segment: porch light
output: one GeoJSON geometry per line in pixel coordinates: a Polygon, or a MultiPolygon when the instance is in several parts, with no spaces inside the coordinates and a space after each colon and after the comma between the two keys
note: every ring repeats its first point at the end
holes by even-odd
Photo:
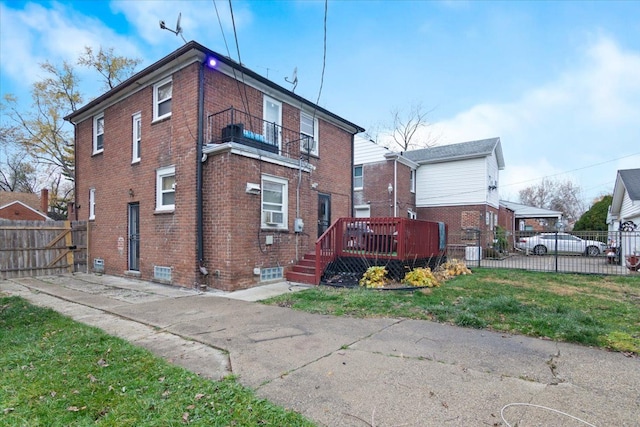
{"type": "Polygon", "coordinates": [[[391,183],[390,184],[389,182],[388,187],[387,189],[389,194],[391,195],[393,191],[393,187],[391,183]]]}
{"type": "Polygon", "coordinates": [[[213,57],[208,57],[206,61],[207,66],[210,68],[216,68],[218,64],[216,59],[213,57]]]}

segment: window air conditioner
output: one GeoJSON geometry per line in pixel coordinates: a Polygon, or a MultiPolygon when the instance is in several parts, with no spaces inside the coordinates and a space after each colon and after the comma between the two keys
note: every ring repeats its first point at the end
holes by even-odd
{"type": "Polygon", "coordinates": [[[279,225],[282,221],[282,213],[269,211],[265,211],[265,223],[268,225],[279,225]]]}

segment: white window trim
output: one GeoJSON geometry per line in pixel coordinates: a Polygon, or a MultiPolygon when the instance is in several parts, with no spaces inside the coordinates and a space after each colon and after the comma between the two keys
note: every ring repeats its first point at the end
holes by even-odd
{"type": "Polygon", "coordinates": [[[93,117],[93,150],[92,154],[98,154],[104,152],[104,133],[105,135],[104,126],[104,113],[101,113],[93,117]],[[102,148],[98,149],[97,147],[98,141],[98,136],[101,134],[98,134],[98,122],[101,118],[103,122],[102,137],[103,135],[103,144],[102,148]]]}
{"type": "Polygon", "coordinates": [[[89,220],[95,220],[95,188],[90,188],[89,193],[89,220]]]}
{"type": "MultiPolygon", "coordinates": [[[[162,205],[162,178],[169,176],[175,176],[175,166],[170,166],[168,167],[160,168],[156,170],[156,212],[173,212],[175,209],[175,204],[167,205],[162,205]]],[[[176,185],[174,183],[174,194],[176,185]]]]}
{"type": "MultiPolygon", "coordinates": [[[[278,133],[276,136],[279,150],[282,150],[282,134],[281,136],[282,128],[282,115],[283,113],[282,102],[270,97],[265,95],[263,98],[263,126],[266,128],[262,130],[266,130],[267,123],[272,123],[266,121],[267,106],[269,102],[274,104],[278,106],[278,116],[275,123],[278,127],[278,133]]],[[[263,136],[267,137],[266,131],[263,136]]]]}
{"type": "MultiPolygon", "coordinates": [[[[315,146],[313,150],[309,152],[310,155],[319,156],[319,142],[318,129],[319,125],[318,118],[314,117],[310,114],[301,111],[300,114],[301,118],[300,119],[300,132],[302,135],[311,136],[315,142],[315,146]],[[302,130],[302,117],[305,116],[313,121],[313,135],[308,134],[302,130]]],[[[301,151],[306,154],[308,152],[303,148],[304,140],[302,140],[300,146],[301,151]]]]}
{"type": "Polygon", "coordinates": [[[354,190],[362,190],[364,185],[364,169],[363,165],[354,165],[352,172],[353,177],[354,181],[354,190]],[[355,168],[357,168],[357,167],[361,168],[362,173],[360,177],[362,182],[363,183],[359,186],[356,186],[355,181],[355,168]]]}
{"type": "Polygon", "coordinates": [[[282,208],[283,220],[281,225],[275,225],[267,224],[264,219],[265,219],[264,200],[264,190],[261,193],[261,219],[260,217],[261,228],[266,229],[288,230],[288,181],[285,179],[269,175],[262,175],[261,182],[261,188],[264,189],[264,185],[266,181],[282,185],[282,191],[283,195],[282,199],[282,208]]]}
{"type": "MultiPolygon", "coordinates": [[[[155,84],[153,87],[153,122],[161,120],[171,116],[172,115],[172,111],[161,116],[158,115],[159,105],[158,92],[158,88],[164,85],[169,82],[172,82],[172,77],[168,77],[155,84]]],[[[172,96],[169,98],[167,98],[172,100],[172,96]]],[[[172,108],[173,110],[173,103],[172,108]]],[[[167,100],[162,100],[165,101],[167,100]]]]}
{"type": "Polygon", "coordinates": [[[136,152],[141,152],[140,148],[142,132],[141,129],[142,124],[141,117],[141,113],[139,112],[132,115],[132,163],[137,163],[141,161],[140,156],[136,156],[136,152]],[[141,126],[140,127],[140,138],[138,138],[137,132],[137,125],[141,126]]]}

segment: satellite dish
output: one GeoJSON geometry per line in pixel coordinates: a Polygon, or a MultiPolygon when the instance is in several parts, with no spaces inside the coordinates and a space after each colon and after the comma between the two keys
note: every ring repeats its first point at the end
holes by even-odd
{"type": "Polygon", "coordinates": [[[180,26],[181,20],[181,13],[179,13],[177,20],[176,27],[175,31],[172,29],[167,27],[164,20],[160,20],[159,24],[161,29],[167,30],[173,33],[177,36],[178,35],[180,35],[186,44],[186,40],[182,34],[183,31],[181,25],[180,26]]]}
{"type": "Polygon", "coordinates": [[[176,28],[176,32],[177,34],[181,34],[182,33],[182,29],[180,25],[181,19],[181,12],[180,12],[177,19],[176,28]]]}
{"type": "Polygon", "coordinates": [[[297,86],[298,81],[297,72],[297,67],[295,67],[292,74],[291,80],[289,80],[286,76],[284,80],[291,84],[293,84],[292,92],[294,92],[297,86]]]}

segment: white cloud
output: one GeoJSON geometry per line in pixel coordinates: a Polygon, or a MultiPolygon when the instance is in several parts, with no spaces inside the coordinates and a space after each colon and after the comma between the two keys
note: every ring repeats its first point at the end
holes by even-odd
{"type": "MultiPolygon", "coordinates": [[[[10,46],[10,55],[2,54],[1,71],[14,82],[14,86],[26,90],[36,81],[43,77],[39,64],[48,60],[57,66],[63,61],[68,61],[74,64],[86,46],[96,47],[117,47],[119,56],[139,57],[141,50],[127,37],[116,33],[99,20],[79,13],[67,5],[55,2],[50,9],[34,3],[28,3],[23,10],[12,9],[3,4],[1,5],[2,43],[5,53],[10,46]],[[105,45],[106,40],[110,45],[105,45]]],[[[75,68],[82,77],[86,71],[81,67],[75,68]]]]}
{"type": "Polygon", "coordinates": [[[640,52],[624,51],[612,38],[600,36],[581,53],[582,61],[568,69],[541,87],[532,88],[518,99],[502,103],[475,105],[451,118],[434,124],[433,130],[442,135],[439,144],[460,142],[499,136],[501,140],[505,156],[506,169],[500,175],[506,193],[517,194],[518,190],[533,184],[543,176],[555,175],[558,180],[572,180],[584,188],[599,188],[595,183],[615,179],[616,162],[612,161],[598,169],[585,167],[640,151],[638,140],[640,131],[640,52]],[[585,170],[561,174],[584,166],[585,170]]]}

